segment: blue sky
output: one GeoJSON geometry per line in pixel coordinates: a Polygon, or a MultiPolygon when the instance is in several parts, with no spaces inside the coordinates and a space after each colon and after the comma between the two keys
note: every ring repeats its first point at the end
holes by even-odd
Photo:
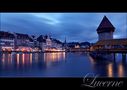
{"type": "Polygon", "coordinates": [[[6,31],[22,33],[39,36],[40,35],[50,34],[53,38],[56,38],[64,42],[65,36],[68,42],[76,41],[81,42],[87,41],[91,42],[95,42],[98,40],[98,36],[96,30],[102,19],[104,15],[106,15],[116,29],[114,33],[114,38],[125,38],[127,33],[127,13],[0,13],[0,27],[2,31],[6,31]]]}

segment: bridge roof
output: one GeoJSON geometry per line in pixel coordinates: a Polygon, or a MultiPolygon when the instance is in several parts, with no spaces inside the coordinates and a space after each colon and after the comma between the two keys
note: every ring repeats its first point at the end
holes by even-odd
{"type": "Polygon", "coordinates": [[[104,40],[99,41],[93,46],[106,45],[127,45],[127,38],[125,39],[116,39],[104,40]]]}
{"type": "Polygon", "coordinates": [[[113,33],[115,28],[106,16],[104,16],[100,24],[97,29],[98,34],[99,33],[104,32],[108,32],[113,31],[113,33]]]}

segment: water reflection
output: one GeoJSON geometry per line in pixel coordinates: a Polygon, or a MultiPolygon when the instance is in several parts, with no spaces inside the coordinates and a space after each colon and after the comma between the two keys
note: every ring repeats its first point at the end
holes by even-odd
{"type": "Polygon", "coordinates": [[[39,55],[38,57],[38,54],[40,53],[35,53],[35,61],[38,62],[39,55]]]}
{"type": "Polygon", "coordinates": [[[11,68],[15,69],[19,69],[24,68],[24,69],[31,68],[30,66],[32,66],[32,68],[38,66],[40,67],[38,68],[44,68],[45,64],[49,63],[50,62],[57,62],[63,60],[65,60],[65,52],[60,52],[58,53],[2,53],[0,57],[0,65],[1,63],[0,67],[4,70],[5,68],[6,70],[9,69],[13,69],[11,68]]]}
{"type": "Polygon", "coordinates": [[[55,53],[44,53],[44,61],[47,62],[56,62],[60,60],[65,60],[65,52],[59,52],[55,53]]]}
{"type": "MultiPolygon", "coordinates": [[[[111,62],[111,58],[110,58],[106,60],[96,60],[89,56],[90,62],[91,62],[94,73],[99,74],[99,76],[114,77],[123,77],[127,76],[127,64],[126,60],[121,60],[123,59],[119,57],[117,59],[117,56],[115,61],[113,59],[111,62]]],[[[119,55],[117,54],[118,57],[119,55]]]]}
{"type": "Polygon", "coordinates": [[[19,65],[19,54],[16,55],[17,61],[17,65],[19,65]]]}
{"type": "Polygon", "coordinates": [[[118,66],[118,73],[119,77],[123,77],[124,75],[124,71],[125,71],[123,66],[121,62],[118,66]]]}
{"type": "MultiPolygon", "coordinates": [[[[38,76],[38,74],[41,76],[76,76],[81,77],[85,75],[90,72],[90,73],[94,73],[100,75],[102,78],[102,76],[111,77],[123,77],[127,76],[127,62],[120,59],[122,59],[123,58],[118,58],[118,60],[112,61],[110,59],[108,60],[99,60],[101,61],[96,60],[84,53],[70,53],[60,52],[58,53],[3,53],[1,54],[0,52],[0,76],[10,75],[11,77],[10,73],[16,73],[11,75],[15,76],[20,75],[35,76],[33,75],[38,76]]],[[[117,56],[119,56],[118,54],[117,56]]]]}
{"type": "Polygon", "coordinates": [[[30,53],[30,64],[32,64],[32,53],[30,53]]]}
{"type": "Polygon", "coordinates": [[[113,64],[111,63],[110,62],[107,66],[107,71],[108,77],[113,77],[113,64]]]}
{"type": "Polygon", "coordinates": [[[8,65],[12,63],[12,61],[11,56],[12,58],[11,54],[2,54],[2,64],[3,66],[8,65]]]}

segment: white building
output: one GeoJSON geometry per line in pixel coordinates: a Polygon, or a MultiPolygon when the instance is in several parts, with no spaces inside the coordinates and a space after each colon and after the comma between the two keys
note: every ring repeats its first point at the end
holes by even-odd
{"type": "Polygon", "coordinates": [[[45,35],[46,36],[40,35],[37,39],[38,43],[39,41],[39,46],[41,49],[43,51],[57,49],[62,49],[62,43],[60,41],[50,37],[51,36],[45,35]]]}

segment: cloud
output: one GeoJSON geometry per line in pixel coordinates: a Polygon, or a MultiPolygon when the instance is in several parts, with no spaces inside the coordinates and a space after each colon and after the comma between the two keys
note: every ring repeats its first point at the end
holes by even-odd
{"type": "Polygon", "coordinates": [[[127,16],[127,14],[125,13],[1,13],[0,17],[1,19],[1,29],[5,31],[15,32],[31,34],[32,35],[38,35],[51,34],[51,36],[58,39],[62,41],[64,41],[65,37],[66,37],[68,42],[71,41],[80,41],[78,42],[84,41],[95,42],[98,40],[98,36],[96,32],[96,30],[102,19],[105,14],[116,28],[115,33],[115,37],[120,38],[125,38],[126,36],[127,25],[127,20],[125,19],[127,16]]]}

